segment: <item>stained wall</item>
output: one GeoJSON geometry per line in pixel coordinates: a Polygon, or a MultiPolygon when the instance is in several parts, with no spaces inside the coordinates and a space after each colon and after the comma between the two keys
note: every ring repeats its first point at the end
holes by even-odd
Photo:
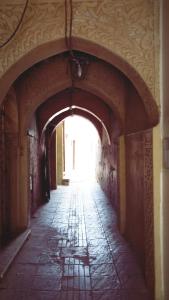
{"type": "Polygon", "coordinates": [[[162,70],[161,68],[162,74],[161,82],[162,88],[161,94],[162,100],[162,114],[161,139],[163,147],[163,169],[161,175],[161,180],[163,185],[163,189],[162,194],[163,200],[160,204],[159,208],[162,212],[163,219],[162,223],[164,234],[161,246],[163,250],[163,255],[161,258],[163,266],[163,275],[164,281],[162,287],[164,295],[165,300],[169,299],[169,287],[168,283],[169,275],[169,229],[168,231],[169,225],[169,163],[168,165],[169,159],[169,149],[168,145],[169,137],[169,86],[168,82],[169,74],[169,58],[168,54],[169,48],[169,3],[167,0],[163,0],[161,9],[162,25],[162,57],[161,55],[162,70]]]}
{"type": "Polygon", "coordinates": [[[153,163],[152,140],[152,134],[151,130],[148,130],[129,135],[125,137],[126,153],[126,218],[125,235],[137,255],[137,258],[145,277],[148,286],[153,295],[154,289],[154,283],[155,279],[154,274],[154,219],[153,212],[154,208],[153,201],[153,163]]]}
{"type": "Polygon", "coordinates": [[[100,147],[100,151],[98,153],[98,164],[97,171],[98,183],[99,181],[101,187],[104,191],[112,203],[117,212],[118,212],[119,207],[118,186],[118,177],[117,179],[118,173],[118,140],[112,138],[110,143],[109,143],[104,129],[102,132],[102,138],[100,147]]]}
{"type": "Polygon", "coordinates": [[[29,158],[30,156],[29,165],[29,202],[31,214],[33,214],[38,207],[42,203],[42,172],[41,167],[42,169],[41,160],[40,142],[37,124],[36,115],[34,115],[31,121],[31,123],[28,132],[28,138],[29,158]]]}
{"type": "Polygon", "coordinates": [[[49,149],[49,158],[50,178],[50,189],[53,190],[57,188],[57,164],[56,162],[57,158],[56,147],[57,147],[56,143],[57,137],[56,132],[54,132],[51,138],[49,144],[50,142],[49,149]]]}

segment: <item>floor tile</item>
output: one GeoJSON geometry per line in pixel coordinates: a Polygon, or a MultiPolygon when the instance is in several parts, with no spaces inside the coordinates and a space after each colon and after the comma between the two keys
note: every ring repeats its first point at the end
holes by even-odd
{"type": "Polygon", "coordinates": [[[55,191],[51,191],[51,200],[40,208],[36,212],[32,220],[32,232],[30,238],[25,244],[10,269],[7,275],[0,283],[0,300],[61,300],[150,300],[141,271],[138,265],[134,254],[131,250],[128,244],[119,233],[117,227],[117,218],[115,213],[108,200],[98,185],[73,184],[66,187],[60,187],[55,191]]]}
{"type": "MultiPolygon", "coordinates": [[[[93,292],[93,300],[129,300],[126,296],[124,291],[114,290],[116,291],[107,291],[101,292],[97,291],[93,292]]],[[[135,300],[138,300],[136,297],[135,300]]]]}

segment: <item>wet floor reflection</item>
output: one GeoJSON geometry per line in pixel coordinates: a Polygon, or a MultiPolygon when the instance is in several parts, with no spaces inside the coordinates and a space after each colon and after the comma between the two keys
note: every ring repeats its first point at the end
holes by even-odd
{"type": "Polygon", "coordinates": [[[149,298],[142,275],[135,258],[128,245],[120,235],[117,229],[116,219],[116,215],[104,194],[97,185],[76,184],[66,187],[59,187],[57,191],[52,192],[51,201],[38,210],[32,220],[32,233],[30,238],[16,259],[12,267],[4,280],[0,284],[0,299],[4,300],[9,299],[29,299],[90,300],[148,300],[149,298]]]}

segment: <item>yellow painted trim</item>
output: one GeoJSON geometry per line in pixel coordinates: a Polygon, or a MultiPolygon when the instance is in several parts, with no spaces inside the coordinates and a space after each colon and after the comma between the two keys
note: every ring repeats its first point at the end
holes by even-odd
{"type": "Polygon", "coordinates": [[[163,259],[162,261],[163,253],[163,237],[162,214],[162,144],[160,130],[160,125],[159,125],[154,128],[153,129],[153,191],[154,197],[153,195],[154,201],[154,230],[155,262],[155,299],[158,300],[163,300],[163,259]]]}

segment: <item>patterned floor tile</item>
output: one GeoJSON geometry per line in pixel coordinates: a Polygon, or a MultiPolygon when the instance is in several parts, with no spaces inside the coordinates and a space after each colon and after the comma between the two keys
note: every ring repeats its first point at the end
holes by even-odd
{"type": "Polygon", "coordinates": [[[119,233],[117,227],[117,217],[111,205],[98,185],[88,186],[81,184],[73,184],[75,185],[64,187],[60,187],[55,191],[51,191],[51,200],[37,211],[32,221],[32,234],[20,252],[5,278],[0,283],[0,299],[3,300],[111,300],[150,300],[141,271],[129,246],[124,239],[119,233]]]}

